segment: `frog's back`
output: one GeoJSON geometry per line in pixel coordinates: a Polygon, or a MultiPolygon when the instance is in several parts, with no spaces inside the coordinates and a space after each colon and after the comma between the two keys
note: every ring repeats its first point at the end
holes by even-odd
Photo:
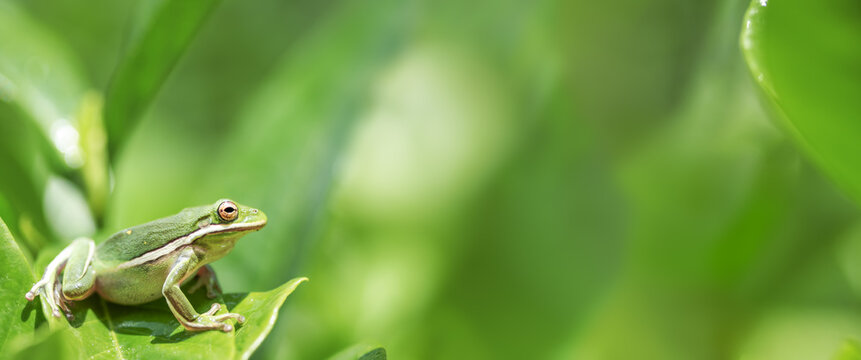
{"type": "Polygon", "coordinates": [[[198,222],[209,216],[207,205],[193,208],[188,208],[175,215],[156,220],[122,230],[112,235],[105,241],[98,246],[96,255],[99,260],[108,261],[127,261],[147,252],[161,247],[176,239],[190,234],[198,228],[198,222]]]}

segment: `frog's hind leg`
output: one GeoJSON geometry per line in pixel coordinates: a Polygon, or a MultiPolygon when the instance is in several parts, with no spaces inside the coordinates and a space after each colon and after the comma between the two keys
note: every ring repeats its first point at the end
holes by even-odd
{"type": "Polygon", "coordinates": [[[222,291],[213,268],[207,264],[199,269],[197,273],[197,281],[186,291],[189,293],[193,293],[203,286],[205,286],[207,291],[207,297],[211,299],[216,298],[222,291]]]}
{"type": "Polygon", "coordinates": [[[62,297],[67,300],[81,300],[93,293],[95,280],[95,270],[93,264],[93,260],[95,253],[95,245],[92,240],[84,238],[79,238],[69,246],[74,247],[63,272],[62,288],[62,297]]]}
{"type": "Polygon", "coordinates": [[[60,252],[48,265],[43,276],[31,289],[25,296],[29,300],[33,300],[36,296],[42,294],[55,317],[61,317],[61,310],[69,316],[71,314],[66,304],[67,300],[80,300],[91,294],[94,287],[95,272],[92,266],[92,261],[96,247],[92,240],[84,238],[79,238],[60,252]],[[62,282],[59,276],[63,272],[62,282]]]}

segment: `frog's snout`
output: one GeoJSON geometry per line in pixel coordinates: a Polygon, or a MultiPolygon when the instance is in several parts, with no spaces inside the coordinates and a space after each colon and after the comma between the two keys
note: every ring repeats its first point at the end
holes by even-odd
{"type": "Polygon", "coordinates": [[[245,218],[245,223],[255,224],[257,229],[261,228],[266,225],[268,219],[265,213],[257,209],[253,208],[249,208],[247,211],[247,215],[245,218]]]}

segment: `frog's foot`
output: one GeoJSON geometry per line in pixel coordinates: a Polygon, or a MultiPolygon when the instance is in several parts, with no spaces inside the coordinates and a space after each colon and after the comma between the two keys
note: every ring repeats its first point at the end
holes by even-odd
{"type": "Polygon", "coordinates": [[[29,301],[34,301],[35,297],[43,293],[43,289],[47,283],[45,279],[43,278],[33,285],[33,287],[25,294],[25,298],[29,301]]]}
{"type": "Polygon", "coordinates": [[[216,329],[221,330],[225,332],[229,332],[233,330],[233,326],[225,322],[229,319],[232,319],[241,325],[245,320],[244,316],[236,313],[228,313],[216,315],[215,313],[221,309],[221,305],[215,302],[210,309],[210,310],[197,316],[194,321],[182,324],[186,329],[192,331],[198,331],[216,329]]]}
{"type": "MultiPolygon", "coordinates": [[[[53,299],[62,312],[70,322],[74,320],[74,315],[69,307],[70,301],[63,295],[61,283],[58,279],[55,283],[53,295],[53,299]]],[[[55,317],[59,317],[56,311],[52,309],[53,314],[55,317]]]]}
{"type": "Polygon", "coordinates": [[[63,269],[68,256],[66,249],[48,265],[42,278],[25,294],[25,298],[29,301],[33,301],[35,297],[41,295],[50,308],[54,317],[60,317],[64,313],[69,317],[71,313],[66,304],[66,299],[63,297],[61,287],[61,280],[58,275],[63,269]]]}
{"type": "Polygon", "coordinates": [[[25,294],[25,298],[29,301],[33,301],[35,297],[41,295],[46,301],[54,317],[61,317],[64,313],[68,319],[72,319],[72,314],[62,293],[60,280],[55,276],[48,279],[43,278],[38,282],[25,294]]]}
{"type": "Polygon", "coordinates": [[[33,287],[25,294],[25,298],[29,301],[33,301],[36,296],[42,295],[45,299],[52,311],[54,317],[61,317],[61,310],[58,304],[62,303],[54,290],[57,287],[52,284],[49,285],[47,280],[43,278],[33,285],[33,287]]]}
{"type": "Polygon", "coordinates": [[[208,265],[202,267],[198,270],[195,283],[188,289],[187,293],[193,293],[205,285],[207,292],[207,297],[211,299],[215,298],[222,293],[221,287],[217,280],[214,270],[208,265]]]}

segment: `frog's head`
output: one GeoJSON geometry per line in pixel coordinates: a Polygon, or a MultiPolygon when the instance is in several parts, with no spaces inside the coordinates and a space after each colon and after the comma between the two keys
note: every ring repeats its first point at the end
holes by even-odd
{"type": "Polygon", "coordinates": [[[257,209],[238,204],[228,199],[222,199],[212,205],[199,208],[206,214],[199,218],[197,225],[198,230],[194,232],[194,242],[198,247],[205,249],[210,261],[221,257],[231,250],[237,240],[246,234],[261,229],[267,222],[267,217],[263,212],[257,209]]]}
{"type": "Polygon", "coordinates": [[[260,210],[250,207],[238,204],[228,199],[221,199],[210,207],[210,216],[208,217],[209,225],[216,228],[215,232],[229,232],[233,233],[240,232],[245,232],[258,230],[267,224],[267,216],[260,210]]]}

